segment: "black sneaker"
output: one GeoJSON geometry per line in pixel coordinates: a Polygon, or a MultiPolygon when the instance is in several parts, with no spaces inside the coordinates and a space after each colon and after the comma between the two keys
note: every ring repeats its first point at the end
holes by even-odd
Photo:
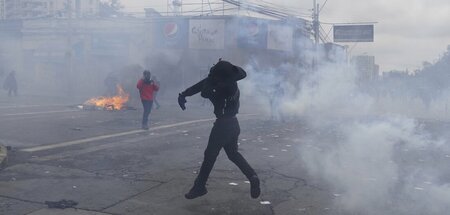
{"type": "Polygon", "coordinates": [[[259,179],[257,175],[254,175],[249,179],[251,188],[250,189],[251,197],[254,198],[258,198],[260,195],[260,183],[259,179]]]}
{"type": "Polygon", "coordinates": [[[207,194],[208,191],[207,191],[206,187],[204,187],[198,188],[194,186],[189,192],[185,194],[185,198],[188,199],[193,199],[204,195],[207,194]]]}
{"type": "Polygon", "coordinates": [[[149,127],[146,125],[142,125],[142,129],[145,130],[149,130],[149,127]]]}

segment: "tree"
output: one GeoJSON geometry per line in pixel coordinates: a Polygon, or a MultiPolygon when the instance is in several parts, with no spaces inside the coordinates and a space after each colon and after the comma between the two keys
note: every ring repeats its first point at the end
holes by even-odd
{"type": "Polygon", "coordinates": [[[102,17],[114,17],[123,16],[123,14],[120,10],[124,7],[123,6],[120,2],[120,0],[101,0],[99,6],[99,16],[102,17]]]}

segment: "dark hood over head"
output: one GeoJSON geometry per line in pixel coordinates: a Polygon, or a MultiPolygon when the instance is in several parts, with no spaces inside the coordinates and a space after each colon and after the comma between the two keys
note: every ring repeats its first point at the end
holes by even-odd
{"type": "Polygon", "coordinates": [[[226,81],[238,81],[246,77],[246,72],[240,67],[234,65],[227,61],[224,61],[220,60],[219,62],[210,69],[209,77],[210,77],[217,80],[226,81]]]}

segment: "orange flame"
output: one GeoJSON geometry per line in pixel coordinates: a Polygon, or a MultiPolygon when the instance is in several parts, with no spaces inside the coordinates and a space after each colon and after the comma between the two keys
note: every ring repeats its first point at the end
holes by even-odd
{"type": "Polygon", "coordinates": [[[117,95],[110,97],[100,97],[92,98],[85,102],[84,104],[90,105],[94,105],[98,107],[100,107],[107,110],[121,110],[129,99],[129,94],[124,91],[121,85],[118,84],[116,87],[117,87],[117,95]]]}

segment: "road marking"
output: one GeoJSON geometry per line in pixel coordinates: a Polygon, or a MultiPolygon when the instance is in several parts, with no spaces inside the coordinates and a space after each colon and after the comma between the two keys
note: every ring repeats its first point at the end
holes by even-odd
{"type": "Polygon", "coordinates": [[[35,107],[41,107],[58,106],[67,106],[69,105],[61,104],[48,104],[46,105],[21,105],[5,106],[0,106],[0,109],[16,108],[20,108],[35,107]]]}
{"type": "MultiPolygon", "coordinates": [[[[128,143],[133,144],[140,142],[140,143],[144,142],[144,140],[148,138],[147,136],[143,136],[141,137],[132,139],[132,141],[125,141],[113,142],[96,146],[83,148],[79,150],[68,150],[61,153],[58,153],[42,157],[39,157],[33,158],[30,160],[39,162],[42,161],[47,161],[77,156],[102,150],[116,147],[121,146],[128,143]]],[[[170,132],[161,134],[161,135],[167,136],[165,135],[171,135],[179,133],[179,131],[172,131],[170,132]]],[[[156,134],[159,136],[160,134],[156,134]]]]}
{"type": "Polygon", "coordinates": [[[22,113],[6,114],[1,115],[3,116],[14,116],[31,115],[44,114],[57,113],[74,112],[78,112],[81,110],[63,110],[59,111],[51,111],[35,112],[22,113]]]}
{"type": "MultiPolygon", "coordinates": [[[[6,118],[2,119],[2,123],[4,121],[13,121],[20,122],[17,120],[32,120],[41,118],[45,117],[49,117],[45,115],[28,115],[28,116],[10,117],[4,117],[6,118]]],[[[67,116],[58,117],[58,119],[77,119],[89,117],[90,116],[84,115],[77,115],[76,117],[72,115],[65,115],[67,116]]]]}
{"type": "Polygon", "coordinates": [[[176,127],[178,126],[192,124],[201,122],[212,121],[216,119],[214,118],[207,118],[209,119],[204,119],[188,121],[182,122],[166,125],[159,126],[150,128],[149,130],[140,130],[142,129],[118,133],[106,135],[104,135],[88,138],[77,140],[59,143],[47,145],[28,148],[23,149],[20,151],[29,152],[34,152],[47,150],[52,149],[69,146],[87,143],[94,141],[101,140],[109,138],[124,136],[134,134],[144,133],[149,131],[153,131],[162,129],[176,127]]]}

